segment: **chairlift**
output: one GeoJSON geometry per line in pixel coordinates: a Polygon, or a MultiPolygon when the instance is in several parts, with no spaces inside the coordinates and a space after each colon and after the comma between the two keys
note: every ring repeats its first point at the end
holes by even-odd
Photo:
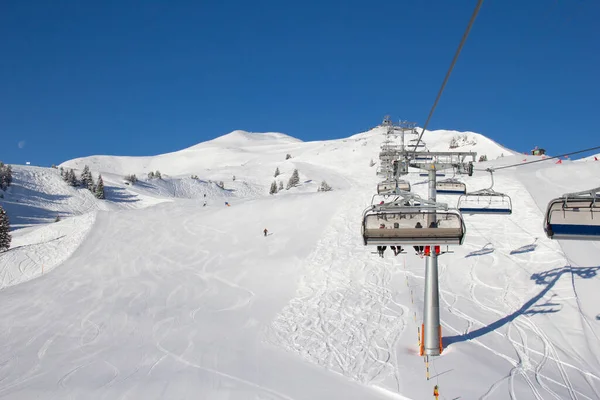
{"type": "MultiPolygon", "coordinates": [[[[436,177],[444,177],[447,175],[444,172],[436,171],[436,177]]],[[[427,177],[429,176],[428,172],[420,172],[419,175],[421,177],[427,177]]]]}
{"type": "Polygon", "coordinates": [[[409,181],[399,180],[389,180],[378,183],[377,188],[377,193],[383,195],[387,195],[398,194],[398,190],[401,191],[410,192],[411,188],[409,181]]]}
{"type": "Polygon", "coordinates": [[[418,141],[418,139],[410,139],[409,142],[408,146],[413,147],[420,148],[425,147],[426,143],[422,141],[424,140],[418,141]],[[417,146],[417,141],[418,143],[418,145],[417,146]]]}
{"type": "Polygon", "coordinates": [[[600,187],[591,190],[570,194],[566,194],[561,197],[551,200],[547,207],[544,224],[544,229],[548,238],[559,240],[600,240],[600,187]]]}
{"type": "Polygon", "coordinates": [[[466,229],[461,213],[456,210],[449,210],[445,204],[437,203],[422,199],[414,194],[401,194],[401,199],[378,205],[373,205],[364,212],[362,224],[362,237],[365,245],[461,245],[464,240],[466,229]]]}
{"type": "Polygon", "coordinates": [[[466,194],[466,184],[454,178],[450,178],[442,180],[436,182],[436,193],[441,194],[466,194]]]}
{"type": "Polygon", "coordinates": [[[488,188],[464,194],[459,197],[458,202],[458,210],[463,213],[470,214],[492,214],[507,215],[512,214],[512,202],[510,196],[493,190],[492,188],[494,184],[492,169],[486,169],[491,175],[491,186],[488,188]]]}

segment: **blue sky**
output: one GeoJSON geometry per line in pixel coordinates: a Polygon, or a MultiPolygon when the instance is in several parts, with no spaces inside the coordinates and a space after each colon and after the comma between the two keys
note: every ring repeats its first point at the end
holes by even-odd
{"type": "MultiPolygon", "coordinates": [[[[423,125],[474,7],[476,0],[303,1],[237,0],[193,1],[86,1],[4,0],[0,5],[0,159],[8,163],[46,165],[92,154],[149,155],[178,150],[235,130],[284,132],[306,141],[345,137],[376,125],[387,114],[423,125]]],[[[596,129],[600,87],[600,23],[600,2],[585,0],[489,0],[484,3],[429,128],[467,130],[482,133],[515,150],[526,151],[537,145],[554,154],[599,145],[596,129]]]]}

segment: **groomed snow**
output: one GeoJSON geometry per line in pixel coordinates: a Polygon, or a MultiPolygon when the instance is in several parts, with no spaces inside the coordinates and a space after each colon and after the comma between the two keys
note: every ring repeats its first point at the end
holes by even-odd
{"type": "MultiPolygon", "coordinates": [[[[598,186],[600,163],[544,162],[497,171],[494,189],[512,196],[514,210],[511,216],[466,216],[467,240],[440,258],[441,314],[446,351],[430,363],[431,380],[426,380],[423,359],[417,355],[417,326],[421,326],[424,262],[409,247],[406,254],[380,258],[361,243],[360,222],[378,181],[369,160],[377,161],[383,130],[379,128],[343,139],[319,142],[302,142],[277,135],[259,137],[239,132],[174,153],[153,157],[89,157],[66,162],[65,166],[81,168],[86,164],[106,177],[113,199],[83,203],[86,190],[69,188],[62,181],[44,180],[54,170],[36,169],[36,177],[27,175],[32,167],[14,167],[19,179],[1,202],[16,219],[25,221],[33,206],[51,215],[59,209],[71,216],[56,224],[42,219],[21,224],[31,227],[14,230],[13,248],[0,256],[0,265],[14,277],[36,277],[37,266],[26,267],[22,276],[6,256],[39,254],[47,238],[63,234],[78,238],[51,272],[0,291],[0,398],[81,398],[374,399],[429,399],[437,383],[441,399],[600,399],[600,316],[597,310],[600,245],[593,242],[550,241],[543,232],[542,221],[547,201],[564,193],[598,186]],[[271,196],[267,192],[272,180],[286,183],[295,167],[300,171],[300,186],[271,196]],[[134,186],[122,184],[123,174],[135,173],[141,178],[156,168],[166,177],[161,181],[143,179],[134,186]],[[47,194],[65,190],[64,199],[48,203],[47,194]],[[315,191],[323,179],[335,190],[321,194],[315,191]],[[37,198],[20,191],[34,181],[37,198]],[[213,183],[221,179],[225,184],[225,191],[213,183]],[[82,226],[91,226],[88,233],[77,233],[82,226]],[[283,175],[273,178],[277,166],[283,175]]],[[[452,137],[459,137],[460,149],[486,154],[490,161],[477,164],[474,177],[463,177],[469,191],[489,187],[490,177],[480,169],[538,159],[513,152],[478,134],[436,130],[423,135],[431,151],[447,151],[452,137]]],[[[416,174],[408,175],[413,191],[425,195],[428,184],[416,174]]],[[[457,196],[438,195],[438,199],[456,205],[457,196]]]]}

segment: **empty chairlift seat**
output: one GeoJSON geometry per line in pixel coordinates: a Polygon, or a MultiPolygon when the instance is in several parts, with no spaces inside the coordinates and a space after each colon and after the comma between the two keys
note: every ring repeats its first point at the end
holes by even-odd
{"type": "Polygon", "coordinates": [[[436,182],[436,192],[440,194],[466,194],[466,184],[455,179],[446,179],[448,180],[443,180],[436,182]]]}
{"type": "Polygon", "coordinates": [[[399,207],[395,210],[388,208],[375,207],[365,212],[363,216],[362,233],[365,245],[449,245],[462,244],[466,229],[461,214],[455,210],[444,211],[440,210],[423,211],[412,208],[408,210],[399,207]],[[434,219],[438,222],[431,224],[434,219]]]}
{"type": "Polygon", "coordinates": [[[377,193],[380,194],[391,194],[395,192],[396,186],[396,182],[394,181],[384,181],[377,184],[377,193]]]}
{"type": "Polygon", "coordinates": [[[411,191],[411,187],[410,182],[403,180],[398,180],[398,188],[403,191],[409,192],[411,191]]]}
{"type": "Polygon", "coordinates": [[[600,241],[600,187],[593,191],[574,194],[565,196],[551,200],[548,204],[544,223],[544,227],[546,234],[550,239],[567,240],[593,240],[600,241]]]}
{"type": "Polygon", "coordinates": [[[478,191],[464,194],[459,197],[458,204],[458,209],[461,213],[470,214],[498,214],[503,215],[512,214],[512,203],[511,199],[508,195],[494,191],[490,189],[485,189],[478,191]]]}

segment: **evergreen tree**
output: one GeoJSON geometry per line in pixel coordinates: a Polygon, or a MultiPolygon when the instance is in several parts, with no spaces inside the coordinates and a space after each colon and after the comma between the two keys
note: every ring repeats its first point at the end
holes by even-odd
{"type": "Polygon", "coordinates": [[[99,175],[97,184],[95,190],[95,194],[96,198],[101,199],[105,199],[104,187],[103,182],[101,175],[99,175]]]}
{"type": "Polygon", "coordinates": [[[322,181],[321,184],[318,189],[318,192],[330,191],[332,190],[331,186],[328,185],[326,181],[322,181]]]}
{"type": "Polygon", "coordinates": [[[374,159],[371,159],[369,165],[371,167],[373,167],[375,164],[376,163],[372,160],[374,159]]]}
{"type": "Polygon", "coordinates": [[[235,181],[236,179],[235,175],[233,175],[233,179],[231,180],[235,181]]]}
{"type": "Polygon", "coordinates": [[[0,162],[0,189],[2,190],[6,190],[10,185],[12,181],[12,167],[9,165],[5,165],[4,163],[0,162]]]}
{"type": "Polygon", "coordinates": [[[135,174],[131,174],[124,177],[125,180],[131,182],[133,184],[135,184],[137,181],[138,180],[136,175],[135,174]]]}
{"type": "Polygon", "coordinates": [[[293,157],[288,153],[287,155],[286,153],[286,160],[287,160],[293,157]]]}
{"type": "Polygon", "coordinates": [[[82,171],[80,180],[81,182],[81,186],[86,188],[91,191],[93,191],[94,187],[94,183],[93,178],[88,166],[86,165],[85,164],[83,171],[82,171]]]}
{"type": "Polygon", "coordinates": [[[277,167],[274,174],[274,177],[276,177],[280,175],[280,171],[278,167],[277,167]]]}
{"type": "Polygon", "coordinates": [[[67,174],[67,183],[72,186],[78,186],[77,178],[73,169],[70,169],[67,174]]]}
{"type": "Polygon", "coordinates": [[[162,179],[162,176],[160,171],[158,169],[155,173],[155,178],[160,179],[162,179]]]}
{"type": "Polygon", "coordinates": [[[298,170],[296,169],[295,168],[290,178],[289,179],[286,189],[291,189],[289,188],[294,187],[299,184],[300,181],[299,178],[298,170]]]}
{"type": "MultiPolygon", "coordinates": [[[[156,177],[155,176],[153,171],[150,171],[148,174],[148,179],[152,179],[156,177]]],[[[193,179],[193,176],[192,177],[193,179]]]]}
{"type": "Polygon", "coordinates": [[[270,194],[276,194],[278,192],[277,183],[274,181],[273,181],[270,187],[269,195],[270,194]]]}
{"type": "Polygon", "coordinates": [[[278,190],[283,190],[284,188],[283,183],[284,182],[280,181],[279,182],[278,190]]]}
{"type": "Polygon", "coordinates": [[[10,249],[11,237],[9,227],[9,220],[8,216],[0,204],[0,252],[10,249]]]}
{"type": "Polygon", "coordinates": [[[60,176],[64,179],[65,172],[63,167],[61,165],[60,170],[60,176]]]}

